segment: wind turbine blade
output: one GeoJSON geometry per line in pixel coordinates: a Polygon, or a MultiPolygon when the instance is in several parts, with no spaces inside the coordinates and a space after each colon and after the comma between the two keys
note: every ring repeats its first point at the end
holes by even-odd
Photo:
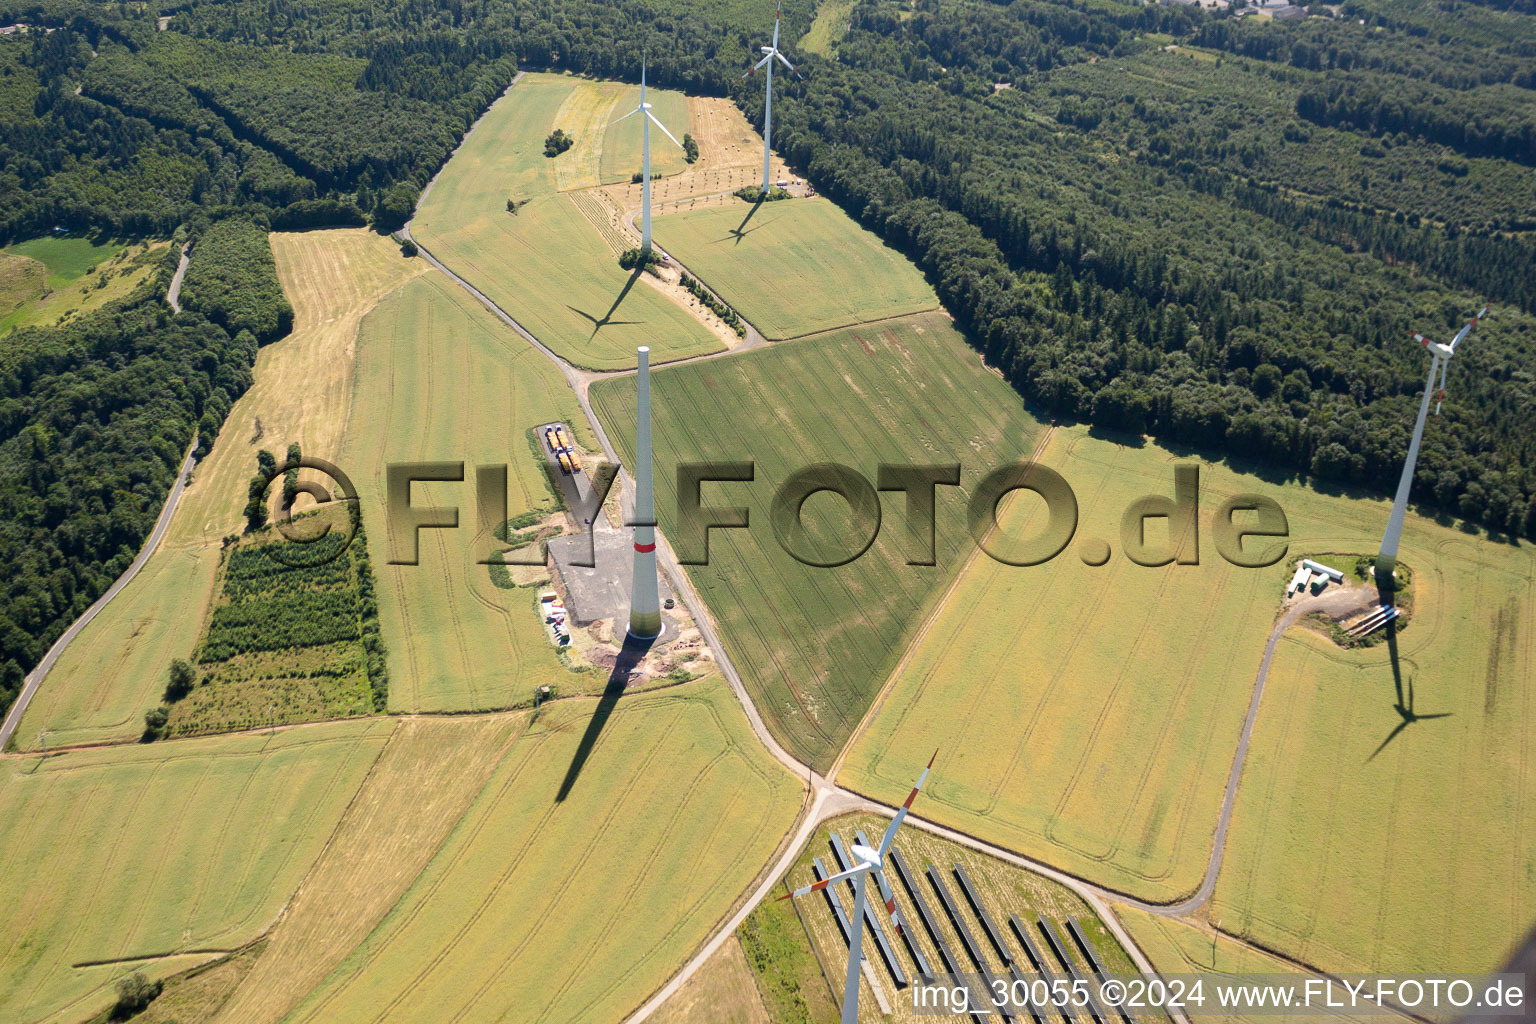
{"type": "Polygon", "coordinates": [[[670,132],[650,111],[646,111],[647,117],[670,139],[682,149],[682,145],[670,132]]]}
{"type": "Polygon", "coordinates": [[[845,871],[838,873],[779,897],[779,901],[805,895],[825,889],[829,886],[866,872],[871,868],[871,864],[866,863],[845,871]]]}
{"type": "Polygon", "coordinates": [[[776,7],[775,23],[772,42],[772,46],[776,49],[779,32],[780,21],[782,10],[782,6],[780,2],[776,7]]]}
{"type": "Polygon", "coordinates": [[[761,68],[770,63],[773,57],[773,53],[769,53],[762,58],[753,68],[754,71],[761,68]]]}
{"type": "Polygon", "coordinates": [[[799,74],[795,67],[785,58],[781,52],[775,50],[772,56],[775,56],[787,68],[792,72],[798,75],[799,74]]]}
{"type": "Polygon", "coordinates": [[[884,834],[878,851],[882,861],[892,845],[896,833],[900,825],[909,812],[910,808],[926,779],[937,756],[937,750],[926,767],[901,808],[897,812],[884,834]]]}
{"type": "Polygon", "coordinates": [[[1440,383],[1436,399],[1436,403],[1435,416],[1439,415],[1444,394],[1449,360],[1439,360],[1440,366],[1440,383]]]}
{"type": "Polygon", "coordinates": [[[637,107],[619,118],[609,123],[608,128],[621,122],[636,113],[640,112],[644,108],[637,107]]]}
{"type": "Polygon", "coordinates": [[[1450,344],[1450,348],[1454,351],[1458,343],[1464,339],[1477,324],[1482,317],[1486,315],[1488,307],[1484,307],[1480,312],[1469,321],[1455,337],[1450,344]]]}

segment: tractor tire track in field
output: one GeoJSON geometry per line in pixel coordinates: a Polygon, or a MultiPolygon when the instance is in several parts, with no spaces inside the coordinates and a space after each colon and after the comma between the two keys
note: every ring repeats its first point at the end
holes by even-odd
{"type": "MultiPolygon", "coordinates": [[[[889,815],[895,810],[837,785],[789,753],[769,730],[722,641],[715,622],[679,563],[667,539],[657,530],[658,564],[693,618],[705,642],[716,652],[717,663],[746,715],[754,733],[777,762],[810,784],[810,801],[800,827],[779,860],[754,891],[682,970],[627,1019],[625,1024],[641,1024],[710,958],[788,869],[819,823],[835,815],[861,809],[889,815]]],[[[1275,645],[1288,627],[1330,595],[1299,601],[1272,629],[1253,687],[1253,693],[1228,778],[1205,878],[1193,896],[1176,904],[1154,904],[1095,884],[999,846],[913,816],[912,824],[1064,884],[1090,903],[1142,971],[1152,972],[1152,965],[1107,906],[1108,901],[1120,901],[1157,914],[1176,917],[1194,912],[1208,903],[1223,857],[1227,830],[1275,645]]],[[[590,401],[589,388],[595,380],[631,375],[634,370],[603,372],[581,369],[553,351],[492,300],[437,259],[426,247],[417,242],[419,254],[553,363],[566,378],[605,456],[621,469],[627,488],[634,486],[590,401]]],[[[757,347],[750,341],[736,348],[654,364],[652,369],[742,355],[757,347]]],[[[1264,950],[1299,968],[1316,973],[1316,969],[1276,951],[1264,950]]],[[[852,742],[851,737],[833,766],[839,766],[852,742]]],[[[409,221],[397,235],[411,240],[409,221]]],[[[1189,1024],[1183,1013],[1173,1013],[1176,1024],[1189,1024]]],[[[1237,936],[1227,936],[1238,943],[1260,948],[1237,936]]],[[[919,312],[894,319],[932,315],[919,312]]],[[[1053,433],[1048,429],[1041,449],[1053,433]]]]}

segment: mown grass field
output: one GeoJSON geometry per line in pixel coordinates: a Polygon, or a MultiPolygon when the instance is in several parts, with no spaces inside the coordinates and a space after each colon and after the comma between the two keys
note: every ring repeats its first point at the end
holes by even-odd
{"type": "Polygon", "coordinates": [[[153,276],[169,242],[143,243],[130,247],[119,244],[97,246],[84,239],[43,239],[18,244],[0,253],[5,259],[0,264],[0,334],[21,326],[54,326],[125,297],[153,276]]]}
{"type": "MultiPolygon", "coordinates": [[[[1219,466],[1202,465],[1200,565],[1145,568],[1128,563],[1119,549],[1118,518],[1131,499],[1143,493],[1172,494],[1173,453],[1157,447],[1126,448],[1075,429],[1059,431],[1044,458],[1075,487],[1081,511],[1078,538],[1109,537],[1115,556],[1101,569],[1083,565],[1074,546],[1046,566],[1017,570],[980,557],[970,566],[903,666],[871,723],[849,752],[840,782],[884,800],[898,799],[936,747],[947,753],[928,794],[925,815],[1143,898],[1172,901],[1196,889],[1207,862],[1227,774],[1286,574],[1281,566],[1257,571],[1229,566],[1214,551],[1210,518],[1225,495],[1251,490],[1274,497],[1289,515],[1291,551],[1371,551],[1389,511],[1385,502],[1323,495],[1297,484],[1275,484],[1219,466]]],[[[1375,669],[1301,679],[1293,654],[1313,640],[1286,640],[1273,668],[1241,788],[1215,913],[1229,931],[1244,927],[1231,907],[1247,907],[1266,944],[1333,970],[1439,965],[1431,950],[1479,950],[1488,967],[1529,921],[1535,894],[1528,852],[1533,828],[1520,738],[1529,734],[1530,658],[1516,626],[1498,658],[1492,688],[1481,681],[1493,650],[1490,620],[1501,609],[1529,621],[1530,556],[1525,550],[1483,542],[1412,517],[1401,557],[1425,580],[1414,596],[1427,604],[1400,638],[1423,713],[1449,702],[1458,717],[1416,724],[1411,739],[1369,765],[1365,759],[1399,719],[1385,647],[1357,655],[1316,655],[1318,665],[1361,660],[1375,669]],[[1457,906],[1458,945],[1423,926],[1457,906]],[[1481,593],[1459,579],[1458,560],[1486,576],[1481,593]],[[1497,828],[1508,844],[1490,841],[1463,817],[1497,828]],[[1500,694],[1492,712],[1482,711],[1489,689],[1500,694]],[[1259,871],[1241,866],[1264,851],[1259,871]]],[[[1020,530],[1029,508],[1010,511],[1020,530]]]]}
{"type": "MultiPolygon", "coordinates": [[[[529,74],[493,105],[438,176],[411,224],[412,234],[436,256],[509,313],[542,341],[575,364],[596,369],[633,367],[636,346],[650,345],[653,363],[718,350],[722,344],[685,310],[617,265],[614,255],[568,196],[556,190],[587,182],[587,170],[576,172],[562,184],[555,166],[572,159],[591,164],[591,153],[578,146],[553,159],[543,156],[543,143],[575,90],[604,90],[618,98],[625,90],[562,76],[529,74]],[[511,215],[505,208],[509,198],[527,204],[511,215]]],[[[654,103],[672,103],[658,92],[654,103]]]]}
{"type": "Polygon", "coordinates": [[[37,260],[49,268],[45,284],[50,289],[57,290],[81,277],[92,267],[123,252],[127,247],[124,243],[111,241],[98,242],[83,236],[55,237],[51,236],[15,243],[4,248],[4,252],[37,260]]]}
{"type": "Polygon", "coordinates": [[[469,718],[414,718],[401,721],[319,857],[268,940],[262,956],[213,1021],[219,1024],[275,1024],[351,952],[373,929],[432,859],[510,748],[529,726],[529,712],[469,718]]]}
{"type": "MultiPolygon", "coordinates": [[[[1200,974],[1208,976],[1203,989],[1204,1007],[1210,1009],[1217,997],[1212,988],[1240,975],[1302,975],[1292,964],[1222,936],[1215,936],[1192,925],[1118,904],[1115,910],[1121,922],[1159,973],[1165,976],[1200,974]]],[[[1191,1001],[1185,1014],[1199,1024],[1218,1022],[1222,1024],[1264,1024],[1275,1020],[1274,1015],[1245,1013],[1198,1012],[1191,1001]]],[[[1341,1024],[1364,1024],[1373,1018],[1366,1016],[1354,1016],[1315,1007],[1306,1019],[1341,1024]]]]}
{"type": "Polygon", "coordinates": [[[1338,971],[1497,970],[1525,937],[1536,914],[1536,739],[1536,562],[1529,547],[1516,549],[1413,520],[1401,557],[1415,571],[1413,619],[1398,638],[1399,674],[1411,711],[1426,717],[1403,728],[1389,647],[1345,651],[1312,634],[1294,630],[1278,646],[1233,818],[1225,863],[1210,910],[1225,928],[1326,969],[1338,971]]]}
{"type": "Polygon", "coordinates": [[[743,202],[669,214],[654,221],[656,240],[770,339],[785,338],[937,308],[939,300],[914,264],[863,229],[829,200],[816,198],[753,204],[743,202]]]}
{"type": "MultiPolygon", "coordinates": [[[[1035,922],[1041,916],[1050,921],[1068,947],[1075,966],[1086,976],[1091,970],[1065,930],[1066,918],[1075,917],[1111,973],[1135,971],[1132,961],[1083,900],[1060,884],[906,825],[895,843],[945,942],[966,972],[976,969],[926,873],[929,865],[935,866],[959,914],[979,944],[988,969],[997,977],[1012,982],[953,873],[954,864],[961,865],[992,919],[1002,931],[1011,953],[1025,965],[1029,962],[1008,921],[1014,913],[1030,928],[1031,937],[1042,950],[1048,948],[1035,922]]],[[[828,872],[839,870],[828,836],[834,831],[847,846],[860,828],[875,845],[891,820],[880,815],[859,814],[837,818],[818,829],[785,883],[797,887],[813,883],[812,857],[819,858],[828,872]]],[[[840,996],[849,950],[824,895],[814,894],[794,901],[840,996]]],[[[866,976],[861,982],[860,1019],[871,1024],[883,1020],[919,1022],[928,1018],[915,1012],[908,990],[897,991],[873,935],[866,932],[865,954],[895,1012],[889,1017],[882,1016],[866,976]]],[[[948,973],[901,877],[892,866],[885,871],[906,929],[935,973],[948,973]]],[[[898,938],[879,902],[879,891],[871,879],[867,896],[910,983],[918,970],[903,940],[898,938]]],[[[853,888],[845,882],[837,887],[845,913],[853,912],[853,888]]],[[[1022,970],[1027,982],[1039,977],[1026,967],[1022,970]]]]}
{"type": "Polygon", "coordinates": [[[45,265],[32,258],[0,251],[0,323],[4,323],[12,312],[24,304],[36,301],[44,292],[44,282],[48,272],[45,265]]]}
{"type": "Polygon", "coordinates": [[[14,738],[20,749],[36,749],[39,730],[48,729],[50,746],[133,739],[143,730],[143,713],[158,702],[173,658],[190,658],[214,594],[222,537],[241,531],[248,480],[254,472],[257,449],[268,448],[281,458],[291,440],[300,442],[304,453],[337,461],[350,406],[357,326],[381,295],[428,268],[424,261],[402,259],[396,244],[363,228],[271,235],[279,275],[295,313],[295,330],[285,339],[260,349],[253,386],[235,403],[211,453],[199,464],[161,546],[141,572],[65,651],[36,694],[14,738]],[[259,421],[262,436],[253,442],[259,421]]]}
{"type": "Polygon", "coordinates": [[[508,515],[556,509],[541,461],[530,448],[527,431],[538,424],[559,420],[572,424],[578,443],[591,450],[597,444],[568,385],[553,363],[502,324],[446,276],[435,273],[414,281],[382,301],[364,323],[358,339],[359,366],[343,458],[360,491],[371,548],[391,676],[390,709],[439,711],[505,707],[530,700],[537,685],[551,684],[566,694],[582,688],[601,690],[607,678],[599,672],[571,673],[560,662],[535,611],[538,588],[501,589],[493,583],[488,566],[477,564],[474,466],[487,464],[508,466],[508,515]],[[465,482],[415,484],[413,504],[458,506],[458,530],[421,530],[419,565],[389,565],[396,556],[383,517],[389,463],[416,461],[465,462],[465,482]]]}
{"type": "Polygon", "coordinates": [[[761,750],[728,686],[714,680],[621,699],[613,706],[566,801],[555,800],[563,776],[586,740],[597,702],[577,699],[548,705],[499,766],[482,794],[410,891],[354,953],[287,1019],[297,1024],[336,1020],[410,1022],[521,1020],[577,1022],[621,1020],[680,967],[763,867],[800,807],[801,787],[761,750]]]}
{"type": "MultiPolygon", "coordinates": [[[[787,748],[822,771],[828,767],[878,690],[921,612],[955,574],[970,548],[961,499],[953,487],[938,488],[937,566],[909,566],[904,496],[894,492],[883,497],[884,523],[870,551],[840,568],[808,567],[780,548],[769,522],[773,491],[792,473],[820,461],[842,462],[874,480],[879,462],[960,462],[963,482],[974,483],[984,472],[1029,453],[1041,430],[1001,379],[985,371],[941,313],[847,331],[733,358],[665,369],[652,375],[658,518],[676,545],[676,466],[683,461],[754,460],[755,483],[705,484],[705,503],[748,507],[751,529],[711,531],[709,565],[689,567],[689,574],[722,627],[724,642],[769,726],[787,748]]],[[[622,453],[633,443],[634,380],[625,378],[595,383],[590,394],[597,410],[622,453]]],[[[835,531],[844,505],[824,494],[806,505],[807,521],[835,531]]]]}
{"type": "Polygon", "coordinates": [[[396,723],[379,721],[312,726],[276,733],[115,747],[8,761],[0,775],[0,818],[9,823],[0,843],[0,1020],[82,1020],[112,1003],[114,980],[137,968],[152,977],[183,970],[208,956],[190,951],[235,950],[268,928],[319,852],[396,723]]]}

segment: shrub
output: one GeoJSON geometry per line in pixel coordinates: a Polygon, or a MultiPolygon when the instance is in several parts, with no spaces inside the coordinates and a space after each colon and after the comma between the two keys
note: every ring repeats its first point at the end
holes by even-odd
{"type": "Polygon", "coordinates": [[[168,682],[164,697],[167,702],[173,702],[181,699],[191,692],[195,685],[196,679],[194,669],[186,660],[178,658],[171,663],[168,682]]]}
{"type": "Polygon", "coordinates": [[[149,982],[143,973],[137,971],[117,981],[118,997],[111,1014],[111,1020],[125,1020],[143,1011],[161,992],[164,983],[159,981],[149,982]]]}
{"type": "Polygon", "coordinates": [[[619,258],[619,263],[622,268],[628,270],[642,265],[646,268],[657,265],[662,261],[659,253],[653,249],[643,254],[641,248],[635,247],[624,251],[619,258]]]}
{"type": "Polygon", "coordinates": [[[545,140],[544,152],[546,157],[553,158],[568,150],[574,143],[574,138],[564,133],[562,129],[556,128],[545,140]]]}

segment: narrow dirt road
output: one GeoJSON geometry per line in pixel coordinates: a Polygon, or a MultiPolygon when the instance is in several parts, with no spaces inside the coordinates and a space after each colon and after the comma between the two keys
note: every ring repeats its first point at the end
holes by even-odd
{"type": "Polygon", "coordinates": [[[174,274],[167,291],[166,300],[174,313],[179,314],[182,310],[179,300],[180,293],[184,277],[189,264],[191,245],[189,244],[183,247],[177,269],[174,274]]]}

